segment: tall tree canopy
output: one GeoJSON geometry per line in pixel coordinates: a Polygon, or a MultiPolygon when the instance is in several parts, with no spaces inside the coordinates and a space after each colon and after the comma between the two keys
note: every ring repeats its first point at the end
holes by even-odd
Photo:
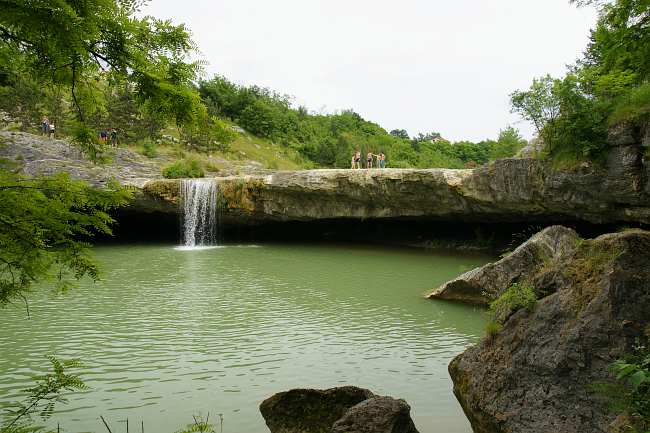
{"type": "Polygon", "coordinates": [[[608,148],[606,141],[608,127],[624,122],[639,125],[650,120],[650,0],[573,0],[578,6],[593,5],[599,9],[599,17],[583,57],[568,72],[562,79],[554,79],[549,76],[534,80],[532,86],[527,91],[516,91],[511,95],[513,110],[534,123],[552,156],[557,157],[600,159],[606,154],[608,148]]]}
{"type": "Polygon", "coordinates": [[[185,26],[149,17],[138,19],[134,14],[143,2],[132,0],[0,0],[0,40],[3,53],[0,57],[0,66],[9,69],[15,68],[15,61],[19,59],[24,73],[34,76],[42,83],[62,84],[69,88],[80,122],[85,120],[87,111],[93,111],[93,88],[99,74],[105,75],[112,81],[125,80],[133,84],[138,100],[157,113],[173,118],[179,123],[189,123],[196,118],[200,110],[199,98],[192,85],[199,69],[199,63],[188,61],[188,57],[195,47],[185,26]]]}
{"type": "MultiPolygon", "coordinates": [[[[186,27],[150,17],[136,19],[135,14],[142,2],[137,0],[0,0],[0,85],[9,84],[11,91],[7,94],[27,107],[48,94],[38,90],[51,87],[69,93],[77,121],[75,137],[91,157],[97,154],[97,134],[87,123],[95,112],[104,106],[107,98],[120,96],[116,89],[125,89],[157,121],[174,121],[180,125],[194,124],[207,114],[194,85],[200,65],[187,60],[194,48],[186,27]]],[[[115,184],[100,190],[62,176],[37,179],[21,176],[17,169],[0,161],[0,307],[18,299],[26,300],[25,295],[34,282],[52,278],[63,288],[70,278],[97,277],[97,268],[87,254],[86,241],[95,233],[110,233],[110,209],[124,204],[130,195],[115,184]]],[[[25,116],[25,122],[30,123],[30,116],[25,116]]]]}

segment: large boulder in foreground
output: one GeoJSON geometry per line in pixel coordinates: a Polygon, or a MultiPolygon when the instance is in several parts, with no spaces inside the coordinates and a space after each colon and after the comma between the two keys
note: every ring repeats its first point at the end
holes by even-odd
{"type": "Polygon", "coordinates": [[[346,413],[349,409],[357,404],[375,396],[372,392],[366,389],[350,386],[322,390],[312,389],[294,389],[276,394],[263,401],[260,406],[260,411],[272,433],[321,433],[329,432],[333,424],[346,413]]]}
{"type": "Polygon", "coordinates": [[[342,418],[335,422],[330,433],[416,433],[418,432],[410,416],[410,406],[403,400],[385,396],[379,396],[364,401],[351,408],[342,418]]]}
{"type": "Polygon", "coordinates": [[[507,256],[496,262],[471,270],[440,286],[427,296],[431,299],[444,299],[476,304],[487,304],[514,283],[523,282],[533,277],[544,263],[567,255],[573,252],[576,247],[579,237],[574,230],[561,226],[553,226],[545,229],[535,235],[507,256]]]}
{"type": "Polygon", "coordinates": [[[607,368],[616,360],[632,352],[636,339],[646,340],[650,334],[650,232],[640,230],[604,235],[593,240],[580,241],[574,251],[558,260],[537,263],[542,270],[530,282],[537,293],[552,292],[538,301],[533,311],[520,310],[509,318],[500,332],[465,351],[450,363],[449,371],[454,383],[454,392],[470,421],[475,433],[587,433],[615,431],[617,414],[610,411],[604,397],[594,391],[593,384],[615,380],[607,368]]]}
{"type": "Polygon", "coordinates": [[[346,386],[323,390],[309,389],[296,389],[276,394],[261,403],[260,410],[271,433],[418,433],[410,417],[410,407],[405,401],[382,396],[377,396],[367,389],[346,386]]]}

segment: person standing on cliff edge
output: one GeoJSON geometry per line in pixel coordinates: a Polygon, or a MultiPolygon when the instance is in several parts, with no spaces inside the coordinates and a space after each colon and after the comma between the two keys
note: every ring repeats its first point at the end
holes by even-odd
{"type": "Polygon", "coordinates": [[[359,150],[357,150],[354,154],[352,160],[352,169],[359,169],[360,167],[361,154],[359,150]]]}
{"type": "Polygon", "coordinates": [[[385,168],[385,161],[386,157],[382,150],[377,157],[378,168],[382,169],[385,168]]]}

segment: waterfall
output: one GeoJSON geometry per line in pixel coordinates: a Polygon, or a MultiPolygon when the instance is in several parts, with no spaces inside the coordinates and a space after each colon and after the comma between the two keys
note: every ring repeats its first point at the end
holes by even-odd
{"type": "Polygon", "coordinates": [[[183,240],[183,247],[208,246],[216,245],[218,238],[218,227],[220,216],[218,194],[218,186],[216,181],[212,179],[181,179],[180,202],[182,209],[182,228],[183,240]]]}

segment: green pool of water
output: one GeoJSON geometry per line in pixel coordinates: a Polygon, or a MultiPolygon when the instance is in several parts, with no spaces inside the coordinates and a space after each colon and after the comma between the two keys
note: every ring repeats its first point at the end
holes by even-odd
{"type": "Polygon", "coordinates": [[[114,433],[127,431],[124,421],[128,417],[131,431],[138,431],[143,420],[146,432],[173,432],[192,421],[192,414],[209,414],[213,421],[222,413],[224,433],[255,433],[268,431],[258,410],[259,402],[274,393],[297,387],[323,388],[350,384],[369,388],[375,392],[406,399],[412,407],[412,416],[421,432],[467,433],[472,431],[452,393],[447,368],[449,360],[481,336],[485,320],[480,309],[424,299],[422,295],[435,286],[490,259],[484,256],[443,254],[417,250],[335,245],[246,245],[185,252],[165,245],[98,246],[94,251],[104,270],[102,282],[84,284],[62,296],[43,290],[30,295],[31,319],[27,318],[23,307],[16,305],[0,311],[0,403],[19,400],[21,390],[31,385],[31,375],[41,373],[48,365],[45,355],[53,354],[61,358],[80,358],[85,364],[82,375],[90,389],[70,396],[68,405],[60,405],[48,425],[59,423],[68,432],[104,432],[100,414],[110,422],[114,433]]]}

